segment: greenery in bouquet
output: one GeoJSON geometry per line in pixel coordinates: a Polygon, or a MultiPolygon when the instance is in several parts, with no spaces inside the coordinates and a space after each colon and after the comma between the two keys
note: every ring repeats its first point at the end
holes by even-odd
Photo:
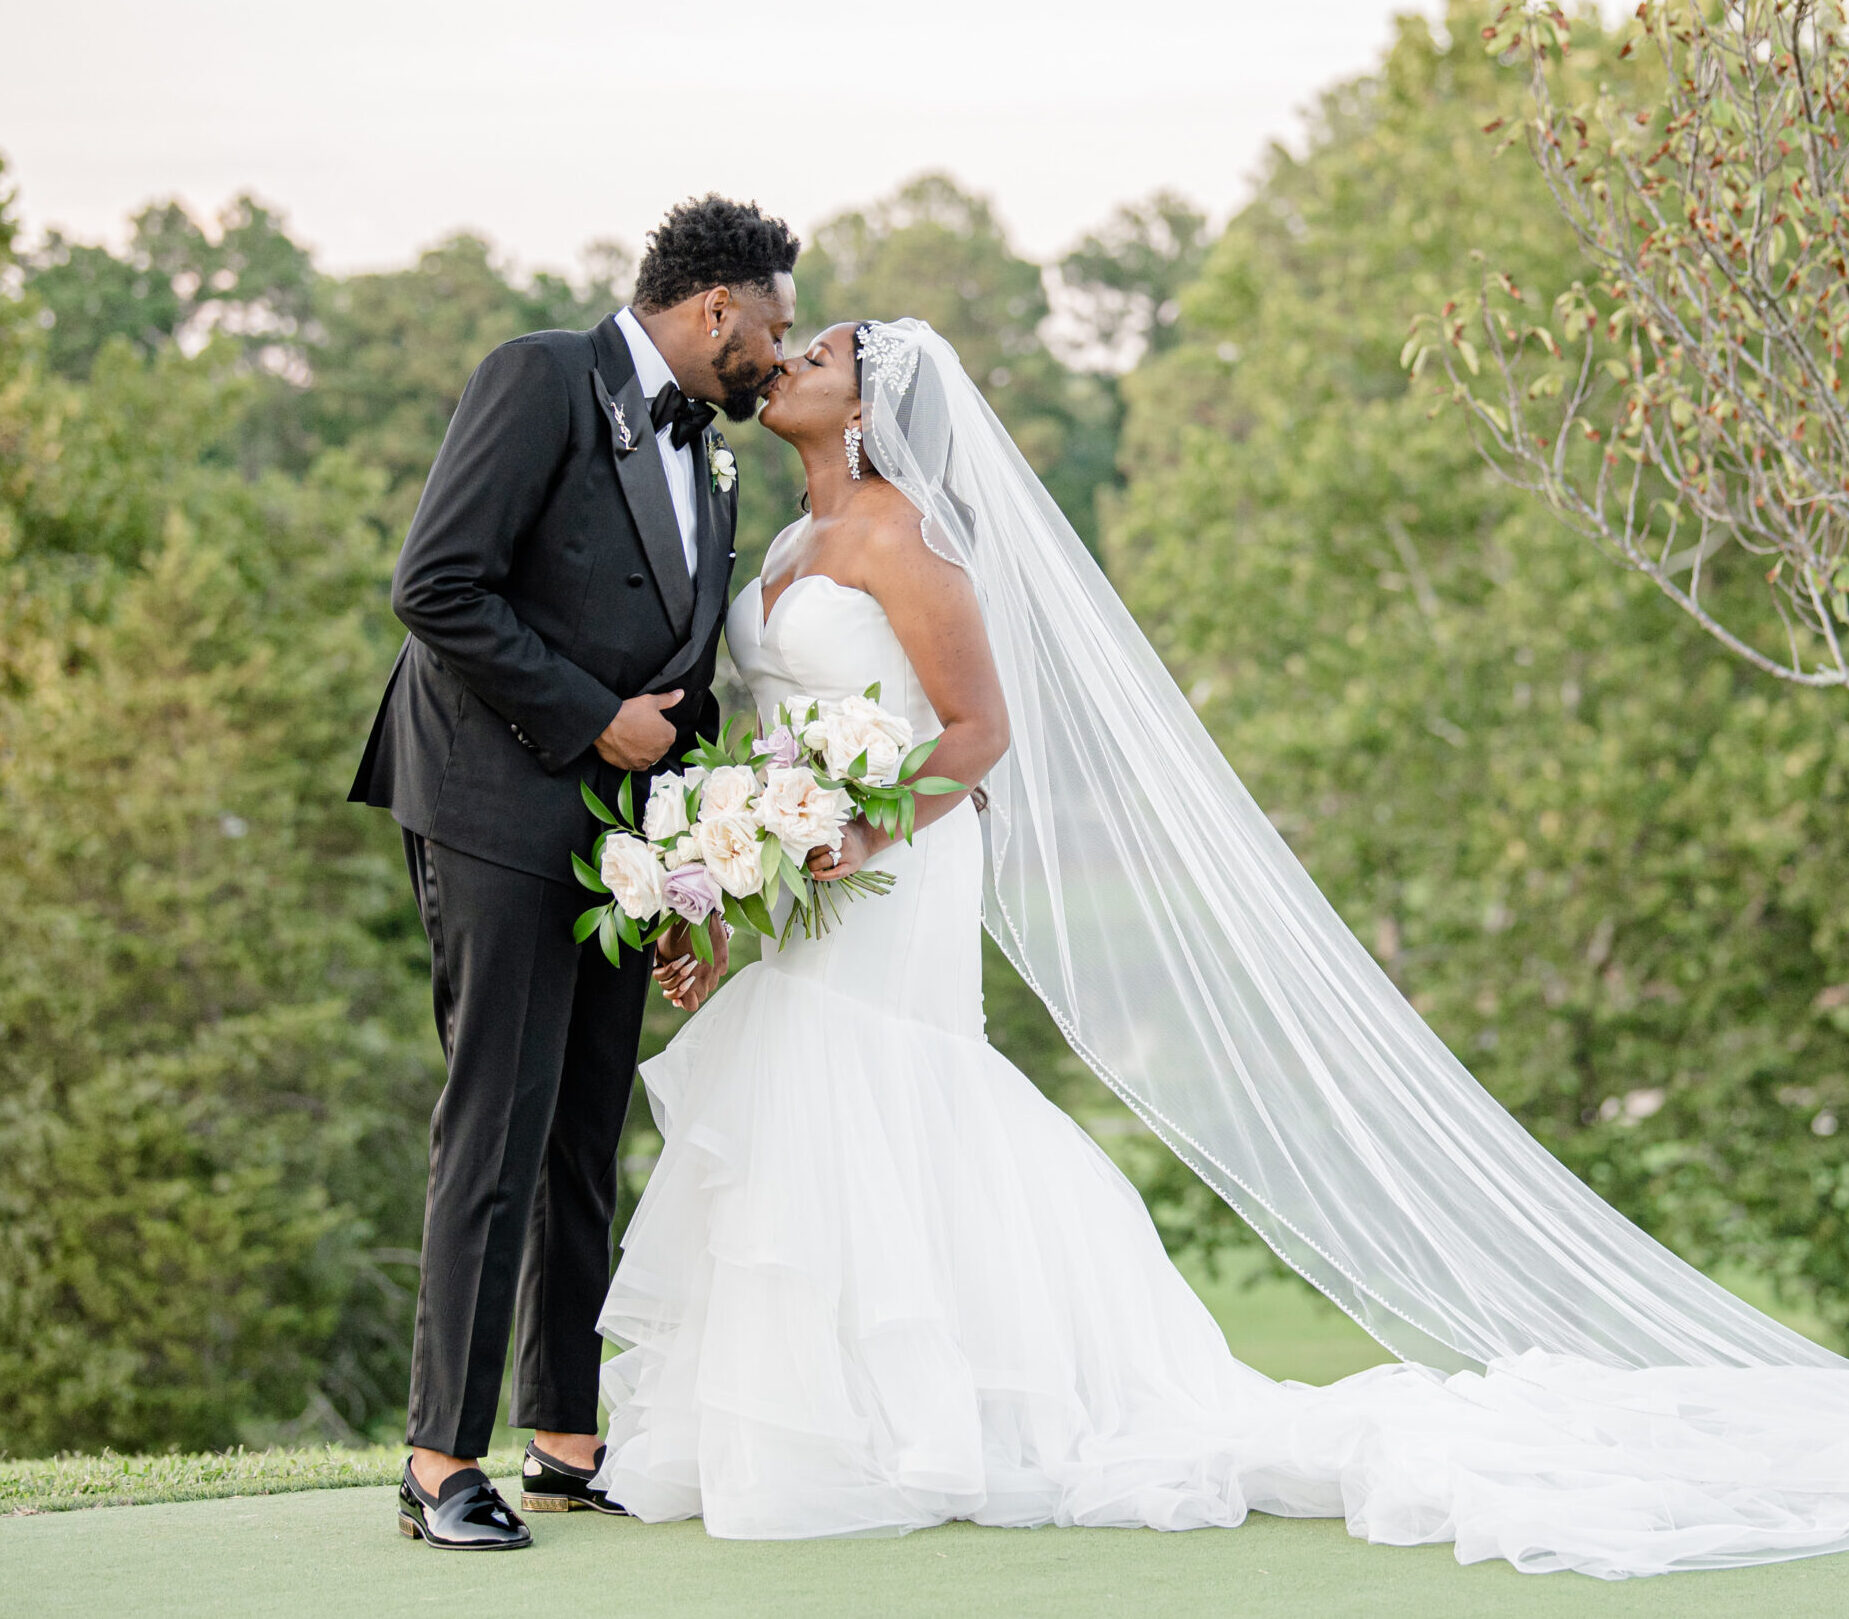
{"type": "Polygon", "coordinates": [[[963,783],[919,773],[938,744],[936,737],[914,745],[910,721],[881,707],[877,682],[862,695],[837,701],[801,698],[779,707],[773,728],[757,736],[743,715],[730,721],[717,741],[702,741],[683,757],[684,770],[656,774],[637,822],[634,774],[623,777],[614,812],[584,783],[584,803],[604,826],[588,860],[573,851],[574,872],[585,887],[608,898],[578,917],[573,935],[581,943],[593,934],[613,962],[622,947],[640,950],[685,923],[696,957],[711,962],[711,943],[705,925],[716,913],[732,925],[785,941],[797,925],[809,939],[827,931],[847,899],[890,892],[893,874],[865,869],[824,882],[812,875],[805,862],[815,848],[839,851],[847,826],[857,817],[895,840],[912,841],[918,796],[965,791],[963,783]],[[780,929],[772,913],[786,889],[792,901],[780,929]]]}

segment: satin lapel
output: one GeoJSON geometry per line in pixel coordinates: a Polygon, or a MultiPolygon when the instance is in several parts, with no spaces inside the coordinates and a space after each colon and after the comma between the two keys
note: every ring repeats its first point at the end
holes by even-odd
{"type": "Polygon", "coordinates": [[[708,442],[703,434],[695,450],[696,492],[696,538],[698,559],[697,598],[687,642],[648,685],[650,691],[661,691],[678,684],[700,657],[728,603],[732,556],[729,528],[730,509],[725,497],[713,490],[708,458],[708,442]]]}
{"type": "Polygon", "coordinates": [[[725,497],[715,491],[710,467],[711,437],[709,433],[702,435],[695,448],[696,516],[696,542],[699,565],[696,587],[696,618],[704,617],[711,596],[716,594],[723,611],[729,578],[729,546],[724,530],[726,511],[725,497]]]}
{"type": "Polygon", "coordinates": [[[636,378],[633,362],[613,320],[602,321],[592,337],[601,362],[591,375],[610,440],[616,472],[675,634],[686,635],[692,624],[695,602],[693,581],[689,578],[679,524],[650,418],[649,405],[636,378]],[[616,423],[619,410],[632,448],[625,451],[616,423]]]}

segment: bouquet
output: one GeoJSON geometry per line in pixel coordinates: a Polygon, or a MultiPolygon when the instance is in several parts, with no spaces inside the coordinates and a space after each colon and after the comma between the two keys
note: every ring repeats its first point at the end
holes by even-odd
{"type": "Polygon", "coordinates": [[[889,892],[895,880],[890,872],[862,871],[822,884],[807,871],[806,858],[817,846],[839,851],[848,823],[858,815],[897,840],[912,841],[918,796],[960,792],[965,786],[948,778],[917,775],[937,745],[935,737],[913,747],[911,723],[880,706],[877,682],[861,696],[833,702],[802,698],[780,706],[768,734],[755,736],[742,716],[729,723],[717,742],[702,742],[682,759],[685,769],[656,776],[637,824],[632,776],[623,777],[614,813],[583,783],[585,805],[604,826],[588,861],[573,851],[574,870],[581,885],[608,898],[577,918],[573,935],[580,944],[594,932],[612,962],[622,945],[641,950],[681,921],[690,924],[692,948],[701,961],[713,960],[705,923],[716,912],[731,924],[786,941],[796,925],[811,939],[840,919],[840,905],[857,896],[889,892]],[[793,900],[779,936],[771,911],[786,888],[793,900]]]}

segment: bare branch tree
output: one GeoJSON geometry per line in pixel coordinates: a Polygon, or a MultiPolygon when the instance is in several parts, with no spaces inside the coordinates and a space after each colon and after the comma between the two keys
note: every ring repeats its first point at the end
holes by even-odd
{"type": "Polygon", "coordinates": [[[1849,11],[1841,0],[1645,0],[1620,54],[1631,77],[1574,106],[1562,100],[1573,26],[1556,4],[1506,4],[1483,33],[1490,52],[1528,69],[1534,116],[1502,137],[1526,143],[1591,268],[1540,317],[1511,276],[1484,262],[1478,286],[1416,322],[1402,360],[1418,375],[1440,362],[1453,400],[1470,414],[1486,460],[1623,564],[1645,575],[1724,646],[1764,671],[1803,685],[1849,687],[1849,411],[1843,398],[1849,306],[1849,11]]]}

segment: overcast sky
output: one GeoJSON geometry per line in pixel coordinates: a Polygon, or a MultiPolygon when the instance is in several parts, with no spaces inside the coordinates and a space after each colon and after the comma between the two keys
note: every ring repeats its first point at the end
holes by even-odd
{"type": "Polygon", "coordinates": [[[623,0],[320,0],[297,6],[271,0],[3,1],[7,47],[0,59],[0,136],[30,236],[54,224],[81,238],[121,240],[124,217],[149,199],[174,195],[206,214],[246,187],[280,208],[328,269],[393,265],[457,227],[482,231],[525,266],[570,267],[584,242],[612,235],[632,245],[674,200],[709,189],[756,199],[803,230],[928,168],[943,168],[993,199],[1021,249],[1053,256],[1122,202],[1169,185],[1221,218],[1237,205],[1269,140],[1295,138],[1301,109],[1321,87],[1368,68],[1388,42],[1396,12],[1437,10],[1436,0],[1135,0],[920,0],[901,6],[846,0],[724,0],[642,6],[623,0]]]}

